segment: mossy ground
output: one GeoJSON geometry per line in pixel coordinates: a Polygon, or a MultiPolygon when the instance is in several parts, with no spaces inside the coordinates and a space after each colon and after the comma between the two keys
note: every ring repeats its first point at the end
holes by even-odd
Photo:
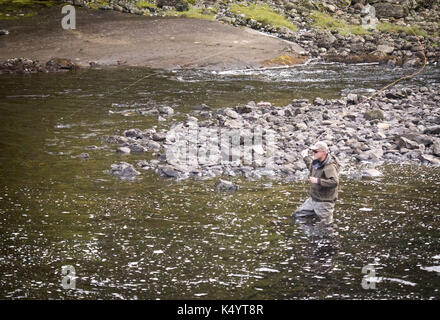
{"type": "Polygon", "coordinates": [[[276,27],[286,27],[293,31],[297,31],[298,27],[290,22],[283,16],[273,10],[267,5],[258,5],[252,4],[248,6],[234,4],[230,6],[230,11],[236,14],[243,14],[249,19],[253,19],[265,25],[270,25],[276,27]]]}
{"type": "Polygon", "coordinates": [[[154,3],[149,1],[141,0],[139,1],[137,1],[136,6],[140,9],[146,8],[149,9],[156,9],[157,7],[158,6],[154,3]]]}
{"type": "Polygon", "coordinates": [[[99,9],[100,7],[104,7],[108,5],[109,4],[109,0],[95,0],[94,2],[90,2],[89,5],[89,7],[95,9],[99,9]]]}
{"type": "Polygon", "coordinates": [[[313,26],[318,28],[332,31],[336,31],[340,34],[345,36],[351,34],[359,35],[363,35],[371,33],[370,31],[366,30],[363,26],[359,25],[350,25],[341,20],[335,18],[325,13],[315,10],[311,12],[310,17],[314,20],[313,26]]]}
{"type": "Polygon", "coordinates": [[[49,0],[45,1],[25,0],[0,0],[0,20],[10,20],[29,17],[35,16],[40,8],[49,7],[55,5],[55,1],[49,0]]]}
{"type": "MultiPolygon", "coordinates": [[[[336,31],[340,34],[344,36],[350,35],[363,35],[370,34],[375,31],[366,29],[361,25],[352,25],[348,24],[341,20],[335,18],[325,13],[315,10],[310,13],[310,15],[314,22],[313,26],[318,28],[332,31],[336,31]]],[[[428,39],[429,34],[418,26],[417,25],[411,26],[404,26],[391,23],[379,23],[376,28],[377,31],[387,33],[398,33],[403,32],[409,35],[413,35],[422,36],[428,39]]]]}
{"type": "Polygon", "coordinates": [[[166,13],[167,16],[176,16],[190,18],[202,19],[211,20],[215,20],[214,16],[216,11],[212,10],[208,10],[200,9],[190,6],[189,10],[185,11],[182,11],[172,10],[166,13]]]}
{"type": "Polygon", "coordinates": [[[417,26],[410,26],[412,27],[407,26],[403,26],[390,23],[380,23],[377,28],[379,31],[383,32],[392,33],[396,33],[403,32],[409,35],[414,35],[414,33],[418,36],[428,37],[428,33],[417,26]]]}

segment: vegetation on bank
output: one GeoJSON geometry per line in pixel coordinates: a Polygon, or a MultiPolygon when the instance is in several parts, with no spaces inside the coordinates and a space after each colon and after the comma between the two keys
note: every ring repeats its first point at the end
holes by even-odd
{"type": "Polygon", "coordinates": [[[141,0],[139,1],[137,1],[136,6],[140,9],[145,9],[143,8],[152,9],[157,9],[157,5],[154,3],[149,1],[141,0]]]}
{"type": "Polygon", "coordinates": [[[253,19],[265,25],[270,25],[276,27],[286,27],[295,32],[298,30],[298,27],[290,22],[283,16],[271,9],[268,4],[262,5],[258,5],[252,4],[248,6],[234,4],[230,6],[230,11],[235,14],[244,14],[247,19],[253,19]]]}
{"type": "Polygon", "coordinates": [[[428,33],[417,26],[412,26],[412,27],[393,24],[391,23],[382,23],[378,24],[377,29],[382,32],[395,33],[405,32],[408,35],[414,35],[414,33],[419,36],[428,37],[428,33]],[[411,28],[415,32],[413,33],[411,30],[411,28]]]}
{"type": "Polygon", "coordinates": [[[89,4],[90,8],[97,9],[101,8],[99,7],[104,7],[108,5],[109,5],[109,0],[94,0],[94,2],[90,2],[89,4]]]}
{"type": "Polygon", "coordinates": [[[11,20],[21,18],[31,17],[36,15],[36,10],[45,7],[50,7],[54,5],[56,1],[50,0],[41,1],[29,0],[0,0],[0,20],[11,20]]]}
{"type": "MultiPolygon", "coordinates": [[[[133,4],[140,10],[145,9],[144,14],[149,15],[153,12],[161,15],[214,20],[219,4],[215,4],[211,7],[202,9],[196,6],[197,1],[193,0],[182,0],[170,1],[170,4],[175,2],[180,4],[184,7],[171,9],[162,9],[163,5],[167,1],[151,0],[132,0],[133,4]]],[[[301,4],[306,9],[298,14],[308,14],[312,21],[311,27],[323,30],[335,31],[341,35],[345,36],[354,35],[364,35],[371,34],[375,30],[369,30],[358,24],[348,24],[343,20],[339,19],[328,13],[322,4],[310,3],[304,0],[301,4]],[[304,6],[307,2],[310,6],[304,6]]],[[[295,32],[298,30],[298,27],[287,19],[282,13],[279,13],[263,2],[259,4],[253,3],[238,4],[234,3],[229,4],[224,0],[220,2],[226,4],[230,12],[236,15],[243,15],[246,21],[252,19],[264,26],[271,26],[277,28],[285,27],[295,32]]],[[[34,16],[39,8],[50,7],[58,3],[53,0],[0,0],[0,20],[10,20],[25,17],[29,17],[34,16]]],[[[409,35],[415,34],[427,38],[438,38],[439,33],[430,34],[418,26],[415,25],[411,27],[388,22],[382,22],[376,25],[376,32],[390,33],[394,34],[402,32],[409,35]]],[[[92,0],[87,3],[88,8],[97,9],[111,5],[109,0],[92,0]]],[[[438,47],[438,43],[434,43],[432,47],[438,47]]]]}
{"type": "MultiPolygon", "coordinates": [[[[314,20],[313,26],[323,29],[332,31],[336,31],[340,34],[344,36],[350,35],[362,35],[371,34],[373,30],[369,30],[365,28],[361,25],[350,25],[327,14],[319,11],[312,11],[310,17],[314,20]]],[[[376,25],[376,31],[387,33],[398,33],[403,32],[408,35],[414,35],[414,33],[418,36],[429,37],[428,33],[424,30],[417,26],[411,26],[399,25],[387,22],[383,22],[376,25]]]]}
{"type": "Polygon", "coordinates": [[[335,18],[323,12],[315,10],[311,12],[310,16],[314,22],[313,25],[318,28],[333,31],[337,31],[340,35],[346,36],[350,34],[357,35],[363,35],[372,33],[366,29],[361,25],[351,25],[347,24],[343,21],[335,18]]]}
{"type": "Polygon", "coordinates": [[[188,10],[184,11],[170,10],[172,11],[167,12],[167,16],[176,16],[190,18],[202,19],[211,20],[215,20],[215,10],[200,9],[194,8],[196,7],[190,6],[188,10]]]}

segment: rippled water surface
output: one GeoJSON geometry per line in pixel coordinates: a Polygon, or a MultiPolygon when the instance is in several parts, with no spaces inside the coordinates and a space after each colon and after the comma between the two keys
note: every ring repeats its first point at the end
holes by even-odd
{"type": "MultiPolygon", "coordinates": [[[[304,67],[259,71],[243,71],[216,73],[193,71],[162,71],[137,68],[119,68],[103,70],[85,70],[73,73],[0,76],[0,115],[1,119],[0,188],[0,297],[19,299],[111,298],[138,299],[200,299],[387,298],[439,299],[440,270],[440,169],[415,166],[383,166],[384,177],[359,181],[342,178],[342,187],[333,226],[325,228],[314,222],[300,224],[291,222],[290,213],[307,197],[308,183],[290,183],[274,180],[249,181],[232,178],[240,187],[236,193],[216,193],[213,180],[199,181],[190,180],[178,181],[166,180],[147,170],[135,181],[123,181],[104,172],[112,163],[154,158],[154,154],[119,155],[115,153],[115,146],[102,142],[101,136],[121,133],[128,128],[164,128],[203,103],[213,108],[232,106],[250,101],[270,101],[277,105],[285,105],[295,98],[338,98],[349,92],[370,93],[411,70],[384,70],[378,66],[309,65],[304,67]],[[177,113],[164,121],[138,113],[160,105],[172,106],[177,113]],[[62,289],[62,267],[71,265],[76,269],[76,289],[62,289]],[[365,277],[376,289],[364,289],[365,277]],[[88,160],[76,157],[85,151],[89,154],[88,160]],[[369,264],[376,272],[367,271],[361,270],[369,264]]],[[[431,67],[411,82],[428,85],[440,79],[438,68],[431,67]]]]}

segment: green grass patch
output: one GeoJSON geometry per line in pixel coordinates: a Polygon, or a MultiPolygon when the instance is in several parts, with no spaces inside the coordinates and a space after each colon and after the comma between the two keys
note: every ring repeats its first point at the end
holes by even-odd
{"type": "Polygon", "coordinates": [[[137,1],[136,6],[140,9],[146,8],[151,9],[156,9],[157,7],[158,6],[154,3],[148,1],[140,0],[141,1],[137,1]]]}
{"type": "Polygon", "coordinates": [[[265,25],[271,25],[275,27],[286,27],[293,31],[297,31],[298,27],[290,22],[284,17],[271,9],[268,5],[257,5],[253,4],[248,6],[234,4],[230,6],[230,11],[235,14],[243,14],[249,19],[253,19],[265,25]]]}
{"type": "Polygon", "coordinates": [[[411,27],[405,26],[396,25],[391,23],[380,23],[377,27],[378,30],[382,32],[395,33],[403,32],[409,35],[414,35],[414,33],[410,30],[412,29],[418,37],[419,36],[428,37],[428,33],[420,28],[421,27],[415,26],[411,27]]]}
{"type": "Polygon", "coordinates": [[[313,10],[315,11],[312,11],[310,16],[314,21],[314,25],[320,27],[324,29],[328,29],[335,30],[344,28],[348,25],[342,21],[336,19],[325,13],[319,11],[313,10]]]}
{"type": "Polygon", "coordinates": [[[107,6],[109,4],[109,0],[95,0],[94,2],[90,2],[88,5],[90,8],[95,9],[99,9],[101,7],[107,6]]]}
{"type": "Polygon", "coordinates": [[[0,6],[6,6],[10,8],[32,7],[50,7],[54,5],[56,3],[53,1],[48,0],[46,1],[26,0],[0,0],[0,6]]]}
{"type": "Polygon", "coordinates": [[[189,10],[180,12],[181,11],[173,10],[166,13],[167,16],[176,16],[189,18],[202,19],[211,20],[215,20],[214,16],[215,12],[211,10],[210,13],[206,13],[206,10],[194,8],[195,7],[190,7],[189,10]]]}
{"type": "Polygon", "coordinates": [[[53,1],[46,1],[24,0],[0,0],[0,20],[13,20],[23,18],[31,17],[36,15],[38,10],[44,7],[52,7],[56,3],[53,1]]]}
{"type": "Polygon", "coordinates": [[[346,36],[351,34],[356,35],[361,35],[370,34],[371,32],[367,30],[361,25],[349,25],[344,22],[333,17],[325,13],[316,10],[311,12],[311,17],[314,21],[314,26],[323,29],[333,31],[337,31],[340,35],[346,36]]]}

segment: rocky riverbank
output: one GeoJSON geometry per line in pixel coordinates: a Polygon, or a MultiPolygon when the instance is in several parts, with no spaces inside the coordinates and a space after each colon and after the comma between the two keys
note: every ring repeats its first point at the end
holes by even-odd
{"type": "MultiPolygon", "coordinates": [[[[394,89],[381,93],[369,100],[365,97],[351,94],[339,99],[325,100],[317,97],[313,102],[306,99],[294,100],[287,106],[275,106],[267,102],[256,103],[252,101],[244,105],[214,110],[205,105],[187,115],[187,119],[182,122],[173,122],[168,129],[157,130],[153,128],[131,128],[118,135],[102,137],[104,143],[115,144],[114,152],[131,153],[153,152],[157,157],[149,161],[143,160],[133,164],[126,162],[113,165],[110,172],[125,178],[132,178],[145,170],[153,170],[163,177],[179,179],[191,178],[202,179],[220,176],[233,176],[242,175],[249,179],[259,179],[265,177],[290,181],[304,178],[309,173],[299,153],[319,139],[324,140],[329,144],[331,153],[339,159],[343,173],[353,177],[380,175],[376,170],[358,170],[364,164],[370,167],[385,163],[413,163],[427,165],[440,165],[440,85],[435,84],[429,87],[408,87],[400,89],[394,89]],[[184,136],[201,128],[212,130],[216,133],[228,132],[240,137],[240,148],[243,148],[244,140],[259,127],[263,137],[261,141],[252,145],[250,153],[264,155],[270,148],[273,164],[270,168],[255,161],[244,163],[243,153],[234,161],[195,163],[174,163],[167,152],[177,142],[179,134],[184,136]],[[272,145],[267,143],[269,133],[273,134],[272,145]]],[[[147,116],[166,117],[173,114],[172,107],[157,109],[153,108],[143,114],[147,116]]],[[[198,154],[205,152],[207,144],[219,142],[212,136],[195,144],[198,154]]]]}
{"type": "MultiPolygon", "coordinates": [[[[40,8],[36,16],[6,20],[0,19],[0,30],[8,30],[5,34],[0,36],[0,57],[2,73],[21,72],[37,72],[53,67],[35,61],[48,61],[56,57],[67,59],[80,67],[133,66],[148,67],[162,69],[173,69],[190,68],[216,70],[225,70],[249,68],[257,68],[263,66],[305,63],[307,55],[302,55],[303,49],[294,43],[267,36],[248,28],[238,28],[218,22],[201,19],[169,18],[148,17],[122,13],[112,10],[95,10],[80,8],[75,9],[76,29],[63,29],[60,22],[62,17],[60,5],[47,8],[40,8]]],[[[66,70],[62,65],[61,70],[66,70]]]]}
{"type": "Polygon", "coordinates": [[[303,47],[311,58],[326,61],[349,63],[378,62],[392,66],[419,66],[423,64],[426,56],[427,63],[438,63],[440,59],[439,36],[440,6],[437,1],[427,0],[389,0],[385,1],[369,0],[361,0],[345,1],[339,0],[315,1],[311,0],[291,1],[194,1],[172,0],[165,1],[111,0],[67,0],[66,2],[97,9],[116,10],[140,15],[157,16],[186,16],[213,19],[235,26],[245,26],[284,39],[297,43],[303,47]]]}
{"type": "Polygon", "coordinates": [[[392,67],[419,67],[425,64],[437,64],[440,59],[439,36],[440,6],[437,1],[419,0],[389,0],[385,1],[365,0],[342,1],[338,0],[316,1],[309,0],[256,2],[242,1],[129,0],[68,0],[64,2],[87,8],[76,10],[77,30],[63,30],[60,26],[60,8],[52,3],[48,6],[33,8],[32,1],[26,2],[28,10],[15,16],[0,16],[0,57],[2,73],[46,71],[46,65],[39,65],[36,61],[47,61],[54,57],[66,58],[83,67],[117,65],[145,66],[155,68],[204,68],[216,70],[238,69],[303,63],[307,60],[348,63],[366,63],[375,62],[392,67]],[[199,19],[160,19],[173,16],[199,19]],[[260,32],[274,37],[263,37],[260,32]]]}
{"type": "Polygon", "coordinates": [[[58,72],[76,70],[80,68],[80,66],[69,59],[59,58],[53,58],[43,64],[38,61],[36,61],[24,58],[12,58],[0,63],[0,74],[7,74],[16,73],[20,74],[27,73],[50,72],[58,72]]]}

